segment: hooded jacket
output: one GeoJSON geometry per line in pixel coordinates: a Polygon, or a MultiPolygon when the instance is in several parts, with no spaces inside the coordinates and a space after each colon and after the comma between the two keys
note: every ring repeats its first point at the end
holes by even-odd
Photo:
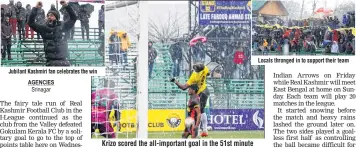
{"type": "Polygon", "coordinates": [[[129,38],[126,32],[122,31],[121,31],[117,33],[119,34],[118,35],[120,39],[121,43],[121,50],[123,51],[127,51],[128,49],[131,45],[129,38]],[[123,36],[126,34],[126,37],[123,36]]]}
{"type": "Polygon", "coordinates": [[[16,4],[16,9],[17,7],[16,12],[16,17],[17,19],[22,21],[26,21],[26,9],[22,7],[22,4],[19,0],[16,4]]]}
{"type": "Polygon", "coordinates": [[[29,22],[28,23],[31,28],[42,36],[44,45],[45,56],[48,62],[52,60],[60,60],[67,61],[68,47],[67,41],[64,37],[63,32],[66,32],[70,30],[74,25],[77,19],[77,18],[72,8],[68,5],[67,6],[63,6],[69,14],[70,18],[70,20],[63,22],[58,20],[58,17],[57,20],[52,24],[47,23],[45,24],[40,24],[35,22],[35,17],[39,10],[39,9],[34,7],[29,18],[29,22]]]}
{"type": "Polygon", "coordinates": [[[14,3],[11,4],[11,3],[6,6],[9,8],[6,9],[5,16],[9,17],[10,18],[16,18],[16,13],[17,9],[14,3]]]}
{"type": "Polygon", "coordinates": [[[2,44],[5,44],[10,42],[11,44],[11,40],[12,32],[11,26],[9,22],[5,22],[5,21],[1,23],[1,38],[2,44]],[[7,40],[6,36],[10,36],[9,37],[7,40]]]}

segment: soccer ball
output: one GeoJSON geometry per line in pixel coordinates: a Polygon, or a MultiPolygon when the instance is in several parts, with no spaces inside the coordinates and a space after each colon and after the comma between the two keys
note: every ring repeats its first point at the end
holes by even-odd
{"type": "Polygon", "coordinates": [[[192,127],[191,126],[195,124],[195,122],[193,118],[191,117],[189,117],[185,119],[185,126],[188,128],[192,127]]]}

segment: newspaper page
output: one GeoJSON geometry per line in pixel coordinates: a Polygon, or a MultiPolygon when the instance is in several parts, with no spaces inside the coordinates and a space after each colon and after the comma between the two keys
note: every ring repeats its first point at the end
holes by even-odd
{"type": "Polygon", "coordinates": [[[356,108],[352,107],[355,99],[356,72],[353,68],[355,49],[355,0],[247,0],[147,1],[95,0],[0,0],[1,5],[0,130],[0,148],[60,147],[65,148],[81,147],[174,148],[184,148],[253,147],[257,148],[294,147],[355,147],[355,116],[356,108]]]}

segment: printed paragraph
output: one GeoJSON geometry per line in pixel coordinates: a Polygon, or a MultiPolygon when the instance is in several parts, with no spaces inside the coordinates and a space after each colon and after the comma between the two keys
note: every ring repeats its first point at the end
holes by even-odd
{"type": "Polygon", "coordinates": [[[83,111],[82,102],[70,101],[59,101],[53,102],[47,101],[43,102],[39,101],[33,101],[29,102],[23,101],[0,101],[0,148],[5,147],[80,147],[82,146],[81,142],[83,138],[82,131],[82,117],[81,115],[83,111]]]}
{"type": "Polygon", "coordinates": [[[348,105],[356,100],[355,87],[355,74],[349,73],[333,73],[329,74],[305,73],[296,73],[292,74],[284,73],[274,73],[273,76],[273,105],[273,133],[274,147],[356,147],[355,134],[355,118],[356,108],[352,106],[348,105]]]}

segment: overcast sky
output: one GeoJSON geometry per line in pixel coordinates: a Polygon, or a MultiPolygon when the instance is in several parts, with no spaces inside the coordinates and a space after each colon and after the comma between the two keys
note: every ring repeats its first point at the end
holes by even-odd
{"type": "MultiPolygon", "coordinates": [[[[188,2],[184,1],[148,1],[148,7],[149,11],[148,12],[149,19],[151,19],[154,23],[159,25],[166,23],[169,18],[169,11],[171,14],[171,16],[177,16],[179,19],[179,23],[187,28],[188,16],[188,2]]],[[[136,36],[139,30],[137,21],[138,17],[138,10],[137,5],[132,5],[130,6],[118,8],[114,10],[106,12],[106,21],[107,33],[109,33],[111,28],[115,28],[115,30],[125,30],[133,41],[137,41],[136,36]]],[[[182,30],[182,34],[188,31],[186,30],[182,30]]],[[[114,2],[105,2],[108,4],[114,2]]]]}
{"type": "MultiPolygon", "coordinates": [[[[124,31],[128,33],[129,37],[132,42],[136,42],[137,40],[137,35],[135,34],[139,33],[138,18],[138,11],[137,4],[133,5],[132,5],[115,9],[110,11],[106,11],[106,17],[105,21],[106,21],[105,25],[106,29],[106,34],[109,34],[110,30],[113,29],[119,31],[124,31]]],[[[111,3],[113,2],[106,2],[106,4],[111,3]]]]}
{"type": "MultiPolygon", "coordinates": [[[[98,11],[99,11],[102,4],[95,3],[91,3],[94,7],[95,10],[94,11],[91,16],[90,21],[90,25],[89,23],[90,28],[98,28],[98,11]]],[[[45,12],[46,15],[47,13],[50,8],[51,4],[56,4],[56,0],[42,0],[43,4],[43,8],[45,12]]],[[[39,0],[21,0],[22,4],[23,7],[25,8],[27,4],[30,4],[32,8],[33,7],[34,7],[39,0]]],[[[1,4],[6,3],[7,5],[9,1],[7,0],[0,0],[1,4]]],[[[80,23],[78,20],[76,23],[76,27],[80,27],[80,23]]],[[[18,0],[14,0],[15,5],[16,4],[18,0]]],[[[59,9],[62,7],[60,6],[62,5],[58,4],[59,9]]],[[[63,15],[61,13],[61,19],[63,19],[63,15]]],[[[78,4],[87,4],[85,3],[81,3],[81,2],[78,4]]]]}

